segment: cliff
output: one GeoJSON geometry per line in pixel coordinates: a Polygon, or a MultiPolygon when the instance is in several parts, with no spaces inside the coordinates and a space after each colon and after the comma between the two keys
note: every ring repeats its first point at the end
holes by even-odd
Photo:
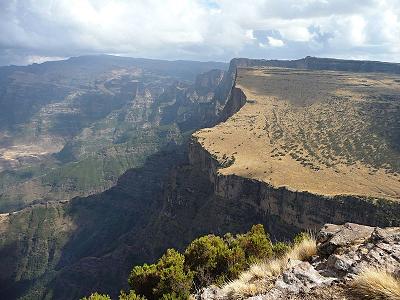
{"type": "MultiPolygon", "coordinates": [[[[246,65],[254,68],[238,68],[228,100],[220,115],[222,122],[213,127],[200,130],[194,134],[189,146],[189,160],[193,167],[202,170],[210,180],[216,197],[235,203],[245,203],[252,206],[273,236],[282,234],[282,223],[287,230],[286,236],[299,230],[315,229],[326,223],[339,223],[352,222],[374,226],[398,226],[400,222],[400,193],[399,168],[397,164],[399,141],[395,135],[400,102],[398,96],[399,87],[397,75],[348,73],[268,68],[260,67],[274,62],[237,59],[230,66],[246,65]],[[379,115],[390,107],[384,122],[379,115]],[[388,85],[379,85],[378,80],[388,80],[388,85]],[[378,136],[380,140],[376,145],[375,141],[378,136]]],[[[382,64],[370,68],[356,62],[347,62],[306,58],[295,62],[278,62],[290,66],[304,66],[311,69],[325,68],[340,69],[350,65],[350,70],[383,70],[395,73],[398,66],[382,64]]]]}
{"type": "Polygon", "coordinates": [[[400,64],[375,61],[345,60],[341,59],[323,58],[307,56],[307,57],[295,60],[271,60],[261,59],[235,58],[231,60],[228,71],[224,76],[220,85],[216,90],[213,103],[213,112],[221,112],[224,108],[226,103],[230,97],[231,88],[235,85],[236,71],[238,68],[259,67],[271,67],[288,68],[314,70],[326,70],[352,72],[371,73],[376,72],[390,74],[400,74],[400,64]]]}
{"type": "MultiPolygon", "coordinates": [[[[78,197],[67,203],[34,205],[18,213],[2,215],[0,220],[1,264],[0,297],[33,297],[64,299],[78,298],[96,291],[114,294],[126,286],[126,278],[133,265],[155,261],[169,247],[182,249],[196,237],[211,233],[219,234],[244,232],[257,222],[263,224],[273,240],[287,240],[301,230],[318,228],[324,224],[352,222],[384,227],[399,225],[398,182],[399,162],[398,158],[399,140],[395,130],[399,123],[398,75],[345,73],[259,68],[257,60],[232,60],[229,72],[215,71],[198,77],[194,86],[184,88],[178,83],[165,86],[162,95],[155,100],[157,113],[145,109],[137,115],[133,106],[126,117],[130,120],[153,119],[162,130],[156,132],[173,143],[160,143],[158,148],[142,157],[142,163],[127,170],[109,190],[86,197],[78,197]],[[196,133],[186,149],[185,131],[215,124],[219,119],[224,122],[196,133]],[[257,68],[240,68],[236,75],[236,67],[241,64],[257,68]],[[18,249],[12,260],[5,254],[18,249]],[[173,131],[165,124],[177,123],[173,131]],[[179,128],[182,136],[172,135],[179,128]]],[[[138,136],[133,144],[126,144],[125,150],[140,149],[143,140],[138,136]]],[[[329,61],[328,68],[342,61],[329,61]]],[[[364,63],[355,61],[353,68],[364,63]]],[[[396,70],[390,64],[386,71],[396,70]]],[[[146,130],[144,137],[152,137],[146,130]]]]}
{"type": "Polygon", "coordinates": [[[284,187],[275,187],[268,183],[253,179],[235,175],[224,175],[219,172],[221,165],[200,143],[193,139],[189,147],[189,160],[192,165],[206,173],[213,187],[215,195],[230,203],[245,203],[252,206],[258,215],[263,216],[262,220],[258,219],[260,223],[264,224],[272,236],[282,236],[282,224],[286,224],[286,228],[291,228],[291,232],[287,232],[286,237],[290,237],[293,233],[303,230],[317,229],[326,223],[336,223],[341,224],[349,222],[385,227],[390,226],[398,226],[400,222],[400,203],[382,199],[374,199],[357,196],[325,196],[292,190],[284,187]]]}

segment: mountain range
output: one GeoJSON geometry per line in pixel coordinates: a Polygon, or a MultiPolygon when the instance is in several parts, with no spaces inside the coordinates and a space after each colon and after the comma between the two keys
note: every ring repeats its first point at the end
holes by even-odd
{"type": "Polygon", "coordinates": [[[326,223],[352,222],[375,226],[400,226],[400,176],[399,171],[400,131],[399,64],[329,59],[308,57],[293,61],[234,59],[229,64],[213,62],[165,61],[104,56],[88,56],[22,67],[0,67],[0,258],[0,297],[6,299],[76,299],[97,290],[114,296],[123,287],[132,265],[156,260],[168,247],[182,249],[195,237],[210,233],[243,232],[256,223],[262,223],[275,241],[285,241],[301,231],[315,229],[326,223]]]}

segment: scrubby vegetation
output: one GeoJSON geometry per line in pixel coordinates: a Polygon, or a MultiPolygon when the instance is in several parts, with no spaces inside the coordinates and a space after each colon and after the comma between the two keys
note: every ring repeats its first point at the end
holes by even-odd
{"type": "Polygon", "coordinates": [[[359,297],[363,299],[387,299],[400,300],[400,279],[387,271],[376,268],[367,268],[360,273],[355,279],[352,283],[352,291],[354,295],[359,297]]]}
{"type": "MultiPolygon", "coordinates": [[[[191,242],[182,254],[171,248],[154,264],[145,264],[141,266],[135,266],[132,270],[128,280],[131,290],[127,293],[122,291],[119,300],[168,299],[184,300],[189,298],[190,294],[203,287],[212,284],[229,287],[232,283],[242,280],[245,275],[254,272],[258,268],[276,274],[283,268],[284,262],[287,258],[298,259],[306,259],[315,254],[315,241],[307,234],[302,233],[296,236],[293,243],[286,243],[282,242],[272,243],[269,236],[262,225],[258,224],[253,226],[248,233],[235,235],[228,233],[222,237],[214,235],[203,236],[191,242]]],[[[99,294],[93,294],[85,300],[109,299],[96,297],[107,297],[99,294]]]]}
{"type": "MultiPolygon", "coordinates": [[[[284,253],[279,253],[282,255],[269,259],[259,261],[251,265],[247,271],[241,273],[238,279],[226,283],[222,288],[224,298],[229,299],[241,299],[263,293],[267,291],[273,282],[287,267],[291,260],[308,260],[317,253],[316,241],[312,236],[306,233],[301,233],[295,237],[293,244],[287,245],[284,253]]],[[[278,249],[282,249],[281,245],[278,249]]]]}

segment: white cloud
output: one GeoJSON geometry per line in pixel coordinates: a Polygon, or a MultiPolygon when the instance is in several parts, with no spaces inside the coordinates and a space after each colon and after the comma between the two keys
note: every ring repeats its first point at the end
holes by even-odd
{"type": "Polygon", "coordinates": [[[284,27],[279,30],[280,32],[286,39],[298,42],[308,42],[312,40],[313,36],[309,31],[307,27],[303,25],[297,24],[287,24],[289,25],[284,27]]]}
{"type": "Polygon", "coordinates": [[[268,44],[272,47],[280,47],[284,46],[284,42],[282,40],[274,38],[270,36],[268,36],[267,39],[268,40],[268,44]]]}
{"type": "Polygon", "coordinates": [[[365,30],[366,26],[366,22],[362,16],[357,16],[357,15],[351,17],[351,23],[350,27],[351,31],[351,35],[352,41],[355,46],[362,46],[366,41],[366,34],[365,30]]]}
{"type": "Polygon", "coordinates": [[[245,31],[245,36],[250,40],[256,40],[255,36],[254,35],[254,31],[251,29],[245,31]]]}
{"type": "Polygon", "coordinates": [[[38,63],[42,63],[48,61],[56,61],[65,59],[67,57],[58,57],[54,56],[52,57],[46,56],[28,55],[26,58],[27,63],[29,64],[38,63]]]}
{"type": "Polygon", "coordinates": [[[118,53],[123,55],[173,59],[228,60],[235,56],[263,57],[268,58],[296,58],[307,55],[345,57],[360,57],[400,62],[400,0],[256,0],[242,1],[220,0],[120,0],[111,1],[101,0],[14,0],[12,1],[0,1],[0,64],[17,63],[26,63],[33,60],[28,57],[62,57],[85,54],[104,53],[118,53]]]}

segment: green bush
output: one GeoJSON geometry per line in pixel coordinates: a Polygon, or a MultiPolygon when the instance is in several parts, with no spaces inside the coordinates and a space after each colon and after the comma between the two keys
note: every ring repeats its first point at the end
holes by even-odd
{"type": "Polygon", "coordinates": [[[149,300],[159,299],[168,294],[174,294],[175,299],[188,299],[192,285],[193,275],[191,271],[185,271],[184,266],[184,256],[173,249],[168,249],[166,253],[159,260],[157,264],[138,266],[133,268],[128,281],[133,290],[138,294],[144,296],[149,300]]]}
{"type": "Polygon", "coordinates": [[[158,267],[154,264],[151,265],[145,264],[142,266],[135,266],[132,270],[128,280],[129,284],[136,293],[143,295],[150,298],[149,295],[152,295],[155,288],[160,280],[160,277],[157,268],[158,267]]]}
{"type": "Polygon", "coordinates": [[[89,297],[85,297],[81,299],[83,300],[111,300],[110,296],[104,294],[100,294],[96,292],[97,293],[92,293],[89,297]]]}
{"type": "Polygon", "coordinates": [[[245,266],[245,256],[243,250],[237,247],[230,249],[227,243],[220,237],[213,235],[207,235],[199,238],[193,241],[187,248],[185,252],[185,261],[186,267],[194,272],[197,285],[204,286],[213,283],[220,283],[225,280],[237,276],[237,273],[243,270],[245,266]]]}
{"type": "Polygon", "coordinates": [[[128,294],[123,291],[121,291],[119,296],[119,300],[146,300],[146,298],[142,296],[137,295],[134,290],[130,290],[128,294]]]}
{"type": "Polygon", "coordinates": [[[295,244],[300,244],[303,240],[307,240],[311,238],[310,234],[306,232],[301,232],[299,233],[294,237],[293,242],[295,244]]]}
{"type": "Polygon", "coordinates": [[[284,255],[289,251],[290,247],[290,245],[286,243],[282,242],[278,242],[273,245],[273,252],[274,256],[278,257],[282,257],[284,255]]]}
{"type": "Polygon", "coordinates": [[[133,267],[128,281],[133,291],[128,295],[119,296],[121,300],[143,300],[136,295],[143,296],[150,300],[156,299],[175,300],[187,299],[194,287],[198,288],[212,284],[221,284],[226,281],[236,279],[252,263],[259,260],[271,258],[273,256],[282,256],[288,251],[289,245],[285,243],[279,243],[273,244],[262,225],[254,225],[248,233],[235,235],[228,233],[223,238],[213,235],[208,235],[195,239],[186,249],[183,255],[170,248],[155,264],[133,267]]]}
{"type": "Polygon", "coordinates": [[[268,234],[265,231],[263,225],[259,224],[253,226],[249,232],[241,235],[237,235],[236,242],[239,247],[243,249],[245,253],[247,262],[252,263],[257,261],[261,259],[271,258],[273,254],[273,246],[268,234]]]}
{"type": "Polygon", "coordinates": [[[238,246],[234,246],[226,252],[224,257],[225,261],[226,267],[225,273],[220,275],[215,282],[219,284],[223,283],[224,281],[236,279],[248,266],[246,259],[246,255],[243,249],[238,246]]]}

